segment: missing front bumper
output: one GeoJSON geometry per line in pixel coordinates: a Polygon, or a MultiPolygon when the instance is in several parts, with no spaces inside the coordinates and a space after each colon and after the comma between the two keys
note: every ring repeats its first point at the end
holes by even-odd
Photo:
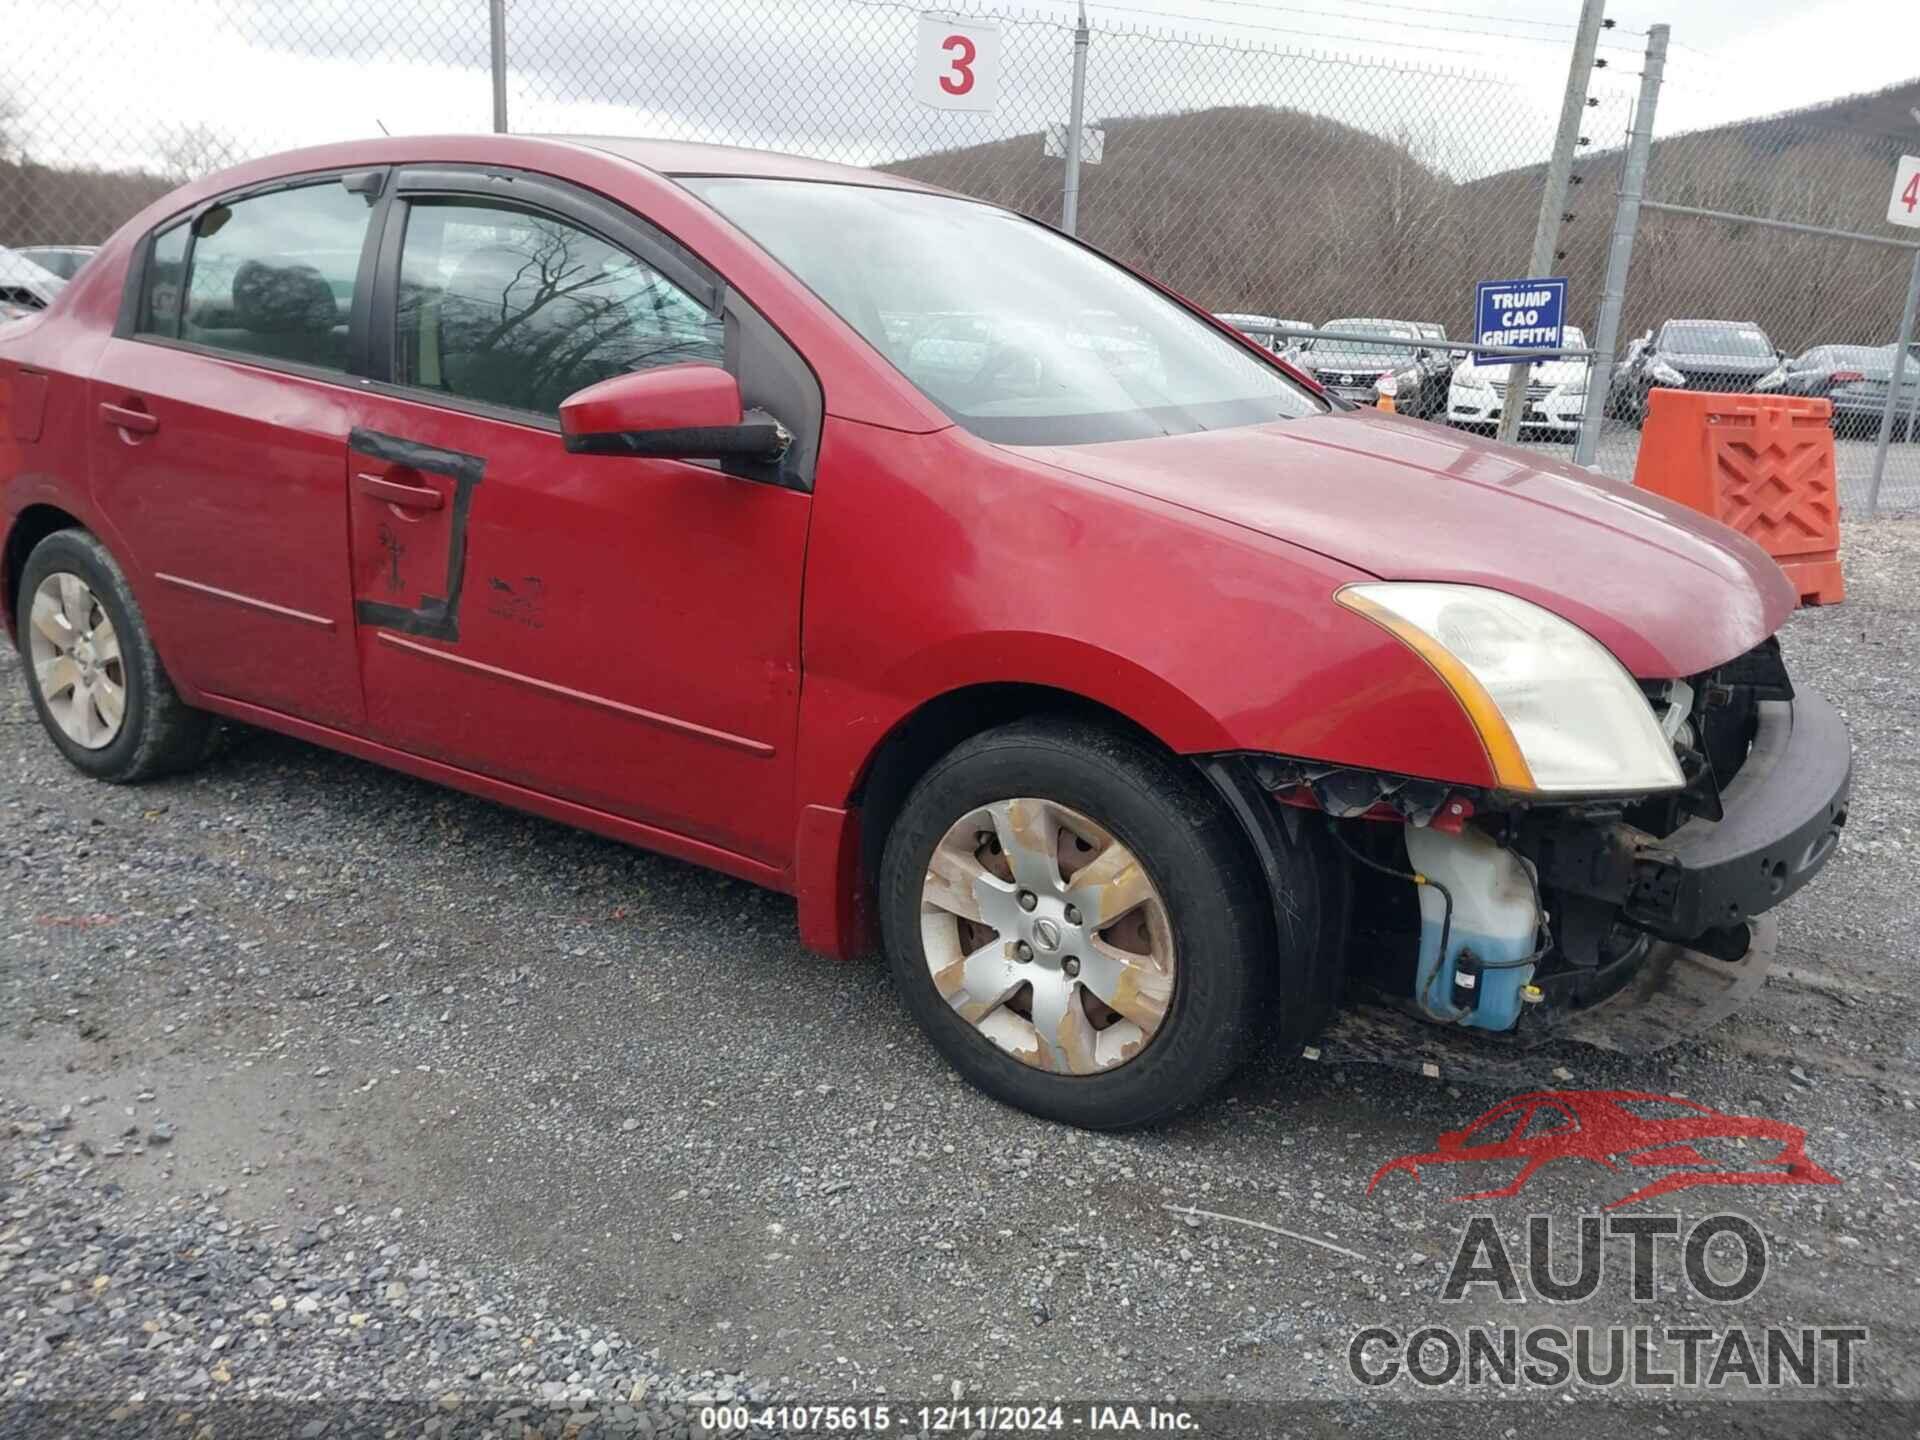
{"type": "Polygon", "coordinates": [[[1537,865],[1542,886],[1617,906],[1622,920],[1668,940],[1690,941],[1745,923],[1771,909],[1811,880],[1831,859],[1846,819],[1852,767],[1851,747],[1845,724],[1830,702],[1811,692],[1792,699],[1760,702],[1754,739],[1744,764],[1722,793],[1723,819],[1692,819],[1668,836],[1656,837],[1623,822],[1604,824],[1541,813],[1520,826],[1520,847],[1537,865]]]}
{"type": "Polygon", "coordinates": [[[1654,942],[1632,981],[1595,1005],[1571,1012],[1547,1009],[1538,1022],[1509,1035],[1490,1035],[1458,1027],[1414,1023],[1403,1009],[1363,1002],[1341,1011],[1310,1050],[1311,1057],[1330,1063],[1372,1063],[1440,1078],[1476,1083],[1553,1088],[1564,1082],[1551,1072],[1564,1057],[1564,1041],[1622,1054],[1653,1054],[1699,1035],[1748,1004],[1763,986],[1777,948],[1777,922],[1769,915],[1754,923],[1752,942],[1744,958],[1730,963],[1672,942],[1654,942]]]}

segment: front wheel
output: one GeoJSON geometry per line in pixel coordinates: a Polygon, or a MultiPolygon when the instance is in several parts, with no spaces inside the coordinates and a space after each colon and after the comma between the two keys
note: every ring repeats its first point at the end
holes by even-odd
{"type": "Polygon", "coordinates": [[[1272,970],[1271,907],[1233,821],[1195,771],[1132,736],[1079,721],[1022,721],[971,739],[938,762],[911,793],[887,840],[880,876],[882,938],[896,984],[912,1014],[951,1063],[988,1094],[1037,1115],[1099,1130],[1154,1123],[1200,1101],[1219,1085],[1248,1051],[1272,970]]]}

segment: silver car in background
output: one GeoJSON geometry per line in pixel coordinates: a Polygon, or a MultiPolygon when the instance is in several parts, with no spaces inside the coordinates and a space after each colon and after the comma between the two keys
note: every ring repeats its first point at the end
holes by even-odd
{"type": "Polygon", "coordinates": [[[45,308],[65,286],[66,281],[15,251],[0,246],[0,321],[13,320],[45,308]]]}

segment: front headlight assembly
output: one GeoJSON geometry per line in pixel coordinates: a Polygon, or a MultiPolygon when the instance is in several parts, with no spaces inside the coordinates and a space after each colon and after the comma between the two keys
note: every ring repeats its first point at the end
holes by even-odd
{"type": "Polygon", "coordinates": [[[1482,739],[1500,790],[1546,795],[1636,794],[1681,788],[1686,784],[1672,747],[1635,679],[1609,651],[1578,627],[1528,601],[1488,588],[1454,584],[1406,582],[1350,584],[1336,593],[1338,602],[1391,632],[1426,661],[1453,693],[1482,739]]]}
{"type": "Polygon", "coordinates": [[[1663,361],[1654,363],[1650,368],[1650,374],[1653,380],[1664,386],[1679,388],[1684,388],[1687,383],[1687,376],[1672,366],[1663,361]]]}

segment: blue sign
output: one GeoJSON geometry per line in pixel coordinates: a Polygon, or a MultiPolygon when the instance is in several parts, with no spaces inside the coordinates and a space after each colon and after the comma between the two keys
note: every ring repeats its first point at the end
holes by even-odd
{"type": "MultiPolygon", "coordinates": [[[[1514,349],[1554,350],[1561,347],[1567,284],[1565,278],[1538,278],[1479,283],[1477,287],[1476,316],[1476,340],[1479,344],[1514,349]]],[[[1490,357],[1476,357],[1481,364],[1495,363],[1490,357]]]]}

